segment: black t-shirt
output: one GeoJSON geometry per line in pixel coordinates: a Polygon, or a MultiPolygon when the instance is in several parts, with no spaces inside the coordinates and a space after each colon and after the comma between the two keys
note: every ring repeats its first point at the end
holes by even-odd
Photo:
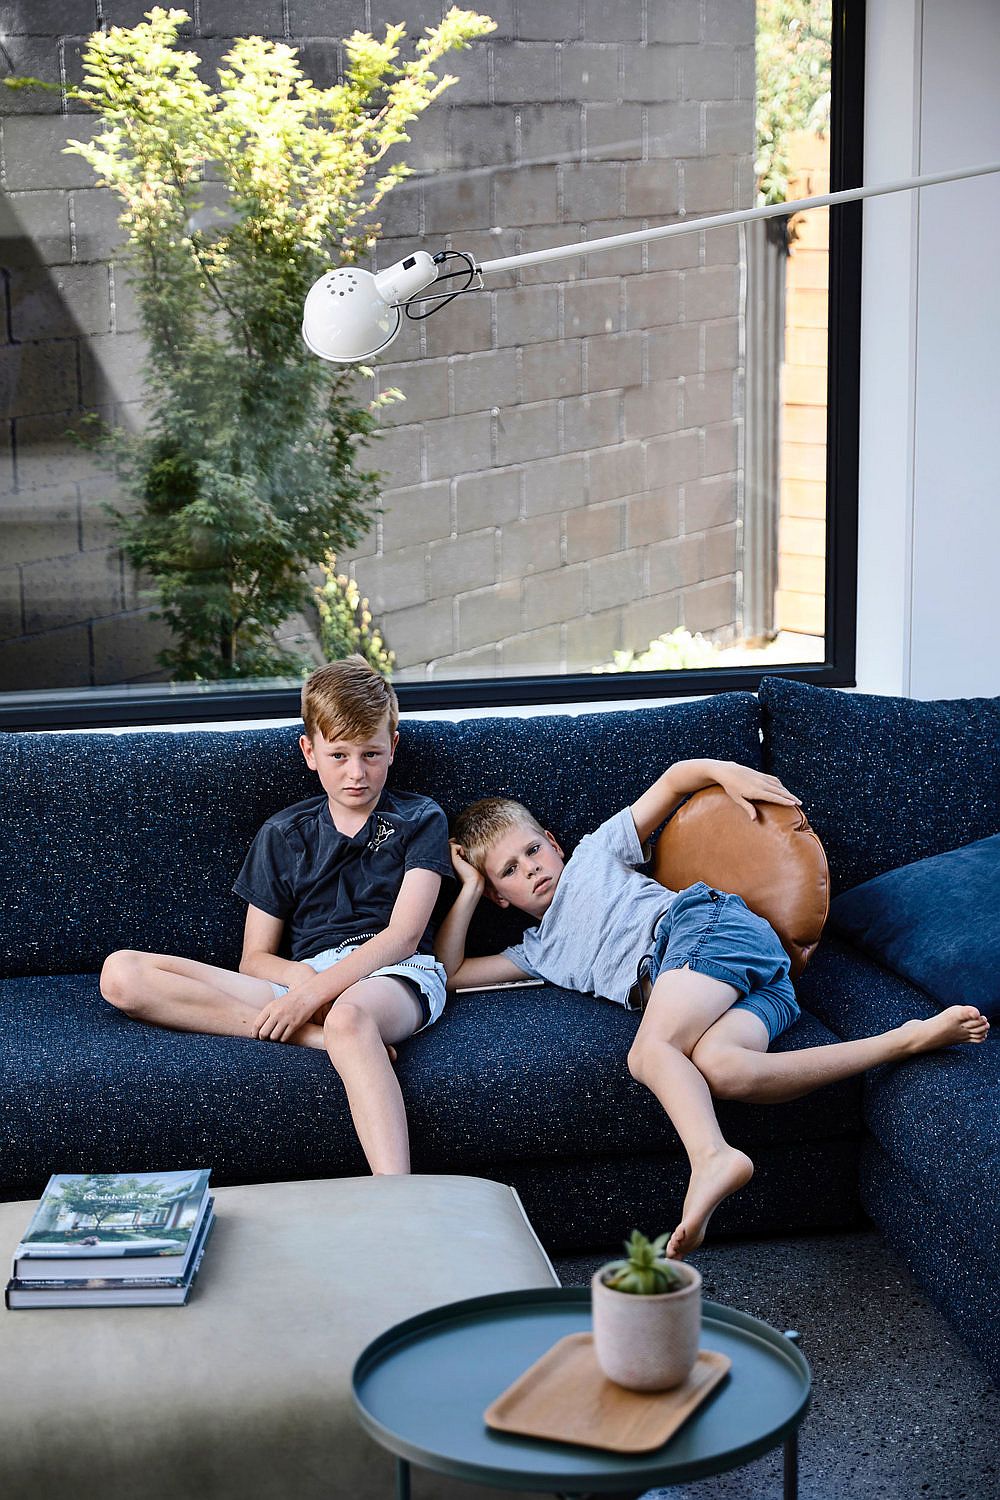
{"type": "MultiPolygon", "coordinates": [[[[292,961],[300,961],[366,933],[380,932],[387,926],[406,871],[413,868],[427,869],[444,876],[452,875],[446,818],[440,807],[426,796],[385,789],[363,828],[352,838],[338,831],[332,819],[326,794],[302,801],[272,816],[256,835],[233,888],[236,894],[258,909],[286,921],[285,936],[292,961]]],[[[430,952],[434,931],[428,924],[417,951],[430,952]]]]}

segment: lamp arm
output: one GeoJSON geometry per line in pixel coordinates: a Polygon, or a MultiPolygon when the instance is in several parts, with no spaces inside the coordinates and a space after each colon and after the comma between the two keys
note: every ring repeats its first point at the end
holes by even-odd
{"type": "Polygon", "coordinates": [[[1000,162],[865,187],[850,188],[822,196],[718,214],[567,245],[523,253],[476,264],[472,256],[460,251],[416,252],[376,274],[352,265],[332,268],[312,284],[303,309],[302,337],[308,348],[319,357],[337,363],[353,363],[382,353],[396,338],[405,316],[417,319],[427,318],[458,296],[484,288],[483,275],[557,260],[590,255],[604,250],[758,219],[792,215],[800,211],[1000,172],[1000,162]],[[441,273],[438,268],[453,254],[465,261],[466,286],[449,290],[441,285],[456,273],[441,273]],[[431,303],[426,312],[412,313],[408,307],[418,303],[431,303]]]}
{"type": "Polygon", "coordinates": [[[800,211],[828,206],[1000,172],[999,162],[941,173],[928,174],[883,184],[841,190],[834,193],[749,209],[738,210],[562,246],[526,252],[481,263],[477,269],[484,275],[575,256],[595,254],[605,250],[698,231],[773,217],[792,215],[800,211]]]}

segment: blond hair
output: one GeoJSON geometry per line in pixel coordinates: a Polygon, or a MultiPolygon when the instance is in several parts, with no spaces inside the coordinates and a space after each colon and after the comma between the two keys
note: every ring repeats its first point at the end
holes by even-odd
{"type": "Polygon", "coordinates": [[[396,733],[399,717],[398,699],[390,684],[358,653],[317,668],[306,680],[302,688],[301,710],[307,736],[311,739],[319,732],[327,740],[339,738],[355,741],[369,740],[387,722],[390,738],[396,733]]]}
{"type": "Polygon", "coordinates": [[[532,813],[522,804],[512,799],[499,797],[488,797],[469,805],[456,818],[451,835],[464,851],[465,857],[480,873],[485,874],[485,861],[491,849],[503,835],[519,825],[526,825],[544,837],[544,831],[532,813]]]}

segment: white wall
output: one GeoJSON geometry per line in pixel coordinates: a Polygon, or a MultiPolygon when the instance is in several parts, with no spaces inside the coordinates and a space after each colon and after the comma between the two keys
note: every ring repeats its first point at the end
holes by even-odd
{"type": "MultiPolygon", "coordinates": [[[[1000,177],[993,176],[878,200],[866,204],[862,320],[862,400],[858,676],[862,691],[906,693],[919,698],[1000,694],[997,563],[1000,558],[1000,489],[996,449],[1000,419],[1000,278],[997,273],[1000,238],[1000,177]]],[[[1000,7],[995,0],[951,0],[946,6],[917,0],[869,0],[866,84],[866,183],[1000,159],[1000,7]]]]}

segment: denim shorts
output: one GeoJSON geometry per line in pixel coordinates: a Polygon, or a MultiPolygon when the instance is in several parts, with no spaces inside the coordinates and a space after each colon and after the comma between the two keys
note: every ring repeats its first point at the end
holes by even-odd
{"type": "MultiPolygon", "coordinates": [[[[446,996],[446,970],[433,956],[418,953],[400,961],[377,969],[369,977],[391,976],[408,981],[422,1006],[423,1019],[413,1036],[431,1026],[443,1013],[446,996]]],[[[330,968],[347,954],[362,945],[371,935],[366,934],[303,960],[318,973],[330,968]]],[[[287,986],[270,981],[276,999],[288,992],[287,986]]]]}
{"type": "Polygon", "coordinates": [[[750,911],[740,896],[718,891],[700,881],[680,892],[656,926],[649,978],[654,981],[661,972],[686,966],[737,988],[741,997],[732,1008],[749,1010],[766,1025],[770,1044],[799,1018],[800,1011],[790,978],[790,961],[770,923],[750,911]]]}

